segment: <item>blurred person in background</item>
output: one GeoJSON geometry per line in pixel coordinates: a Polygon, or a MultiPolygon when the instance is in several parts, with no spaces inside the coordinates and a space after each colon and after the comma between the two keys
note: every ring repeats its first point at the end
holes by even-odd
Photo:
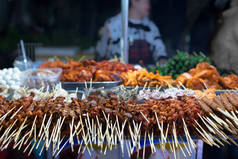
{"type": "Polygon", "coordinates": [[[222,14],[221,18],[219,20],[219,25],[217,28],[217,32],[212,41],[211,46],[211,57],[217,67],[218,66],[220,69],[230,71],[234,73],[238,74],[238,64],[237,66],[238,60],[238,9],[238,1],[236,0],[231,0],[229,6],[229,8],[225,10],[222,14]]]}
{"type": "MultiPolygon", "coordinates": [[[[130,0],[129,16],[128,27],[129,54],[129,63],[133,64],[137,64],[141,61],[143,61],[143,64],[152,64],[158,61],[163,62],[167,57],[166,49],[164,44],[161,38],[160,32],[156,25],[149,19],[150,7],[150,0],[130,0]]],[[[97,44],[96,50],[98,59],[110,59],[116,57],[114,56],[120,57],[121,50],[120,45],[121,47],[122,27],[122,14],[120,13],[115,16],[107,20],[103,28],[99,31],[100,39],[97,44]]]]}

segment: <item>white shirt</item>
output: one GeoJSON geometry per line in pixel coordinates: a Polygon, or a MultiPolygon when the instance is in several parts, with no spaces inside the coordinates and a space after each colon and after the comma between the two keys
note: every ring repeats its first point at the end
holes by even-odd
{"type": "MultiPolygon", "coordinates": [[[[143,39],[147,41],[150,46],[150,50],[152,51],[154,60],[156,61],[161,56],[167,56],[166,50],[163,42],[161,38],[159,30],[154,23],[147,18],[142,19],[144,20],[139,20],[129,19],[128,32],[128,37],[129,45],[133,43],[134,40],[143,39]],[[141,28],[131,26],[130,24],[135,25],[140,25],[147,29],[146,30],[141,28]]],[[[104,31],[102,36],[100,40],[97,45],[96,49],[100,57],[112,58],[117,55],[118,56],[120,56],[121,50],[120,46],[120,42],[122,35],[122,20],[121,13],[120,13],[115,16],[109,19],[106,23],[104,27],[104,31]],[[110,35],[108,35],[108,30],[109,32],[110,35]],[[110,37],[109,39],[107,38],[110,37]]]]}

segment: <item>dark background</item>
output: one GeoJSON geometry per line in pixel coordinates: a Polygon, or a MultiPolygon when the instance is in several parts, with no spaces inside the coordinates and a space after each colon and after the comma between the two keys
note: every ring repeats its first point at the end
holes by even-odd
{"type": "MultiPolygon", "coordinates": [[[[14,50],[15,50],[20,39],[22,39],[26,42],[39,42],[44,45],[55,46],[78,46],[83,49],[88,48],[95,45],[98,37],[98,31],[103,25],[106,19],[115,15],[120,12],[121,0],[35,0],[0,0],[0,67],[10,67],[15,56],[14,50]]],[[[219,26],[217,22],[222,11],[229,6],[229,0],[151,0],[152,7],[151,12],[151,18],[159,28],[166,46],[169,56],[175,55],[177,49],[178,49],[190,52],[204,52],[205,54],[209,54],[209,48],[211,40],[216,31],[219,26]]]]}

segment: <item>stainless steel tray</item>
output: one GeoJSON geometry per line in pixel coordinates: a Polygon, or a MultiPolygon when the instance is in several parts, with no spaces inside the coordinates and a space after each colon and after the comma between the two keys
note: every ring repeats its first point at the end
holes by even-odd
{"type": "Polygon", "coordinates": [[[221,94],[227,92],[229,93],[234,92],[238,94],[238,90],[216,90],[215,93],[217,94],[221,94]]]}
{"type": "MultiPolygon", "coordinates": [[[[80,90],[84,90],[87,85],[87,88],[90,88],[90,82],[61,82],[62,88],[68,91],[72,91],[77,89],[80,90]]],[[[98,82],[92,82],[92,87],[96,89],[97,88],[105,87],[104,88],[104,89],[108,89],[119,86],[121,82],[120,80],[118,81],[114,81],[98,82]]]]}
{"type": "MultiPolygon", "coordinates": [[[[125,86],[125,88],[130,90],[135,88],[135,86],[125,86]]],[[[154,87],[149,87],[150,90],[155,90],[159,88],[158,86],[158,88],[154,87]]],[[[145,88],[143,87],[138,87],[138,90],[142,90],[145,88]]],[[[161,91],[167,88],[164,87],[161,87],[160,89],[161,91]]],[[[148,87],[147,87],[144,89],[148,89],[148,87]]]]}

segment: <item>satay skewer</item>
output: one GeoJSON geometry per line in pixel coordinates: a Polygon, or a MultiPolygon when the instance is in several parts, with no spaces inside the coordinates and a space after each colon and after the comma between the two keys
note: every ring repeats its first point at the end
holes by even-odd
{"type": "Polygon", "coordinates": [[[13,140],[13,138],[10,138],[6,144],[2,149],[1,147],[1,151],[2,151],[8,148],[8,146],[13,140]]]}
{"type": "MultiPolygon", "coordinates": [[[[59,120],[59,124],[56,135],[55,134],[55,139],[56,141],[59,137],[60,139],[60,132],[66,117],[64,116],[62,120],[63,121],[59,120]]],[[[80,120],[80,122],[81,122],[81,121],[80,120]]]]}
{"type": "MultiPolygon", "coordinates": [[[[192,151],[191,148],[187,148],[190,146],[186,147],[188,146],[186,145],[187,143],[186,144],[180,135],[180,140],[181,140],[189,156],[191,156],[192,151]]],[[[188,144],[189,146],[189,143],[188,144]]]]}
{"type": "Polygon", "coordinates": [[[5,148],[4,147],[8,146],[8,144],[4,145],[6,146],[3,145],[9,141],[12,141],[14,136],[16,135],[17,130],[14,130],[6,139],[5,138],[1,144],[0,150],[1,148],[1,150],[5,148]]]}
{"type": "MultiPolygon", "coordinates": [[[[219,125],[215,124],[218,127],[221,129],[223,128],[221,126],[224,126],[225,129],[227,129],[228,131],[232,131],[229,128],[228,124],[223,120],[214,114],[210,114],[211,117],[218,123],[219,125]],[[220,125],[222,125],[220,126],[220,125]]],[[[207,118],[208,118],[208,117],[207,118]]]]}
{"type": "Polygon", "coordinates": [[[69,141],[71,145],[71,151],[74,152],[73,145],[74,145],[73,136],[73,127],[74,123],[74,119],[72,116],[72,121],[70,126],[69,124],[70,130],[70,135],[69,139],[71,139],[69,141]]]}
{"type": "Polygon", "coordinates": [[[79,154],[83,143],[83,141],[81,141],[78,151],[78,155],[79,154]]]}
{"type": "Polygon", "coordinates": [[[144,139],[143,152],[143,159],[145,159],[145,151],[146,143],[147,131],[146,131],[144,135],[144,139]]]}
{"type": "Polygon", "coordinates": [[[58,144],[58,145],[56,149],[54,151],[52,155],[52,156],[56,156],[55,155],[57,151],[58,149],[59,151],[59,147],[62,143],[65,137],[64,135],[61,140],[60,138],[58,144]]]}
{"type": "Polygon", "coordinates": [[[191,137],[189,132],[187,128],[187,126],[183,118],[182,118],[184,130],[186,136],[187,142],[188,140],[189,146],[190,144],[192,148],[195,149],[196,146],[191,137]]]}
{"type": "Polygon", "coordinates": [[[16,115],[23,107],[22,105],[11,117],[10,119],[13,119],[16,115]]]}
{"type": "Polygon", "coordinates": [[[186,158],[187,157],[185,153],[185,152],[180,144],[178,144],[179,148],[182,152],[183,156],[186,158]]]}
{"type": "Polygon", "coordinates": [[[34,142],[34,143],[28,154],[29,157],[31,153],[36,144],[36,142],[34,142]]]}
{"type": "MultiPolygon", "coordinates": [[[[29,135],[30,132],[27,132],[18,142],[14,142],[16,143],[14,144],[13,149],[17,148],[18,144],[19,146],[18,150],[20,150],[20,148],[24,141],[27,135],[29,135]]],[[[17,133],[16,131],[16,133],[15,136],[17,133]]]]}
{"type": "Polygon", "coordinates": [[[175,146],[175,142],[174,144],[173,137],[171,143],[173,151],[174,159],[177,159],[176,151],[175,146]]]}
{"type": "MultiPolygon", "coordinates": [[[[82,152],[83,154],[87,148],[87,150],[88,152],[91,157],[91,153],[89,147],[88,149],[88,144],[90,141],[90,139],[88,139],[89,133],[87,133],[87,136],[85,142],[84,141],[85,146],[82,152]]],[[[106,150],[105,149],[105,151],[106,151],[106,150]]],[[[106,152],[105,153],[106,155],[106,152]]]]}
{"type": "MultiPolygon", "coordinates": [[[[52,141],[53,145],[52,145],[54,148],[54,142],[51,140],[53,140],[53,136],[55,135],[56,130],[56,126],[55,126],[52,131],[51,133],[52,134],[48,136],[51,136],[49,138],[49,142],[48,142],[50,146],[51,142],[52,141]]],[[[47,144],[46,141],[45,144],[47,144]]]]}
{"type": "Polygon", "coordinates": [[[17,118],[4,132],[0,138],[0,141],[2,141],[8,134],[11,130],[18,120],[17,118]]]}
{"type": "Polygon", "coordinates": [[[59,139],[57,135],[59,134],[57,134],[61,121],[61,116],[57,121],[57,122],[55,126],[55,132],[50,135],[53,136],[52,138],[53,146],[52,144],[53,150],[54,150],[57,145],[58,139],[59,139]]]}
{"type": "Polygon", "coordinates": [[[43,120],[41,124],[41,127],[39,132],[38,137],[40,137],[42,132],[43,126],[46,118],[46,114],[44,114],[43,120]]]}
{"type": "Polygon", "coordinates": [[[175,143],[175,146],[178,147],[178,142],[177,135],[176,131],[175,122],[173,122],[173,135],[175,143]]]}
{"type": "Polygon", "coordinates": [[[149,132],[148,135],[149,140],[152,153],[152,154],[156,152],[156,150],[154,145],[153,134],[153,130],[150,136],[149,132]]]}
{"type": "Polygon", "coordinates": [[[42,147],[41,148],[39,155],[40,157],[45,147],[44,145],[46,144],[46,140],[45,140],[42,147]]]}
{"type": "Polygon", "coordinates": [[[3,115],[0,119],[1,123],[3,122],[1,121],[5,121],[4,120],[7,116],[9,114],[17,107],[14,106],[13,108],[3,115]]]}
{"type": "MultiPolygon", "coordinates": [[[[36,148],[37,150],[39,146],[41,142],[41,141],[44,137],[44,135],[46,134],[42,133],[36,146],[36,148]]],[[[36,140],[35,139],[35,141],[36,141],[36,140]]]]}
{"type": "Polygon", "coordinates": [[[214,134],[216,134],[213,128],[208,125],[208,123],[206,123],[204,119],[203,120],[203,116],[202,118],[201,116],[198,112],[198,115],[201,120],[208,129],[208,130],[214,134]]]}
{"type": "Polygon", "coordinates": [[[131,156],[129,144],[128,145],[127,140],[125,140],[126,150],[127,148],[128,157],[130,157],[131,156]]]}
{"type": "Polygon", "coordinates": [[[133,147],[132,148],[133,150],[136,144],[136,141],[134,140],[136,140],[131,128],[130,124],[129,126],[129,130],[130,136],[132,143],[133,147]]]}
{"type": "Polygon", "coordinates": [[[20,127],[15,138],[14,139],[15,142],[17,142],[20,134],[23,128],[23,127],[25,124],[28,118],[27,115],[20,127]]]}
{"type": "MultiPolygon", "coordinates": [[[[168,131],[170,126],[169,122],[167,125],[166,131],[164,137],[164,142],[167,142],[168,131]]],[[[163,122],[162,123],[163,125],[163,122]]]]}
{"type": "Polygon", "coordinates": [[[163,127],[163,123],[162,121],[161,126],[158,119],[157,113],[155,112],[156,121],[159,129],[160,131],[161,141],[160,139],[161,143],[161,149],[164,154],[165,146],[164,142],[166,142],[166,139],[164,139],[165,137],[164,138],[163,127]]]}
{"type": "Polygon", "coordinates": [[[68,139],[60,149],[55,156],[56,158],[58,156],[63,149],[68,142],[70,140],[68,139]]]}
{"type": "Polygon", "coordinates": [[[217,134],[220,138],[220,139],[228,144],[231,144],[226,140],[229,138],[226,137],[224,132],[220,131],[220,129],[215,126],[217,125],[213,124],[213,122],[208,118],[203,118],[207,120],[207,121],[211,121],[209,122],[210,124],[215,130],[217,134]]]}
{"type": "MultiPolygon", "coordinates": [[[[209,142],[210,143],[213,145],[217,145],[213,140],[210,134],[204,130],[202,126],[195,120],[194,120],[196,124],[197,124],[204,134],[205,137],[206,135],[206,138],[209,142]]],[[[200,131],[198,132],[202,135],[200,131]]],[[[198,130],[197,127],[196,129],[198,130]]]]}
{"type": "Polygon", "coordinates": [[[213,142],[212,144],[211,142],[203,132],[201,132],[197,127],[195,128],[202,137],[201,139],[206,143],[211,146],[213,146],[213,142]]]}
{"type": "Polygon", "coordinates": [[[24,150],[23,153],[27,152],[26,151],[32,143],[34,140],[33,138],[28,144],[24,150]]]}
{"type": "Polygon", "coordinates": [[[29,134],[28,138],[30,138],[34,129],[35,123],[36,125],[37,116],[35,116],[31,129],[29,134]]]}
{"type": "Polygon", "coordinates": [[[29,133],[25,134],[21,140],[20,144],[18,148],[19,151],[22,146],[26,137],[28,134],[29,133]]]}

